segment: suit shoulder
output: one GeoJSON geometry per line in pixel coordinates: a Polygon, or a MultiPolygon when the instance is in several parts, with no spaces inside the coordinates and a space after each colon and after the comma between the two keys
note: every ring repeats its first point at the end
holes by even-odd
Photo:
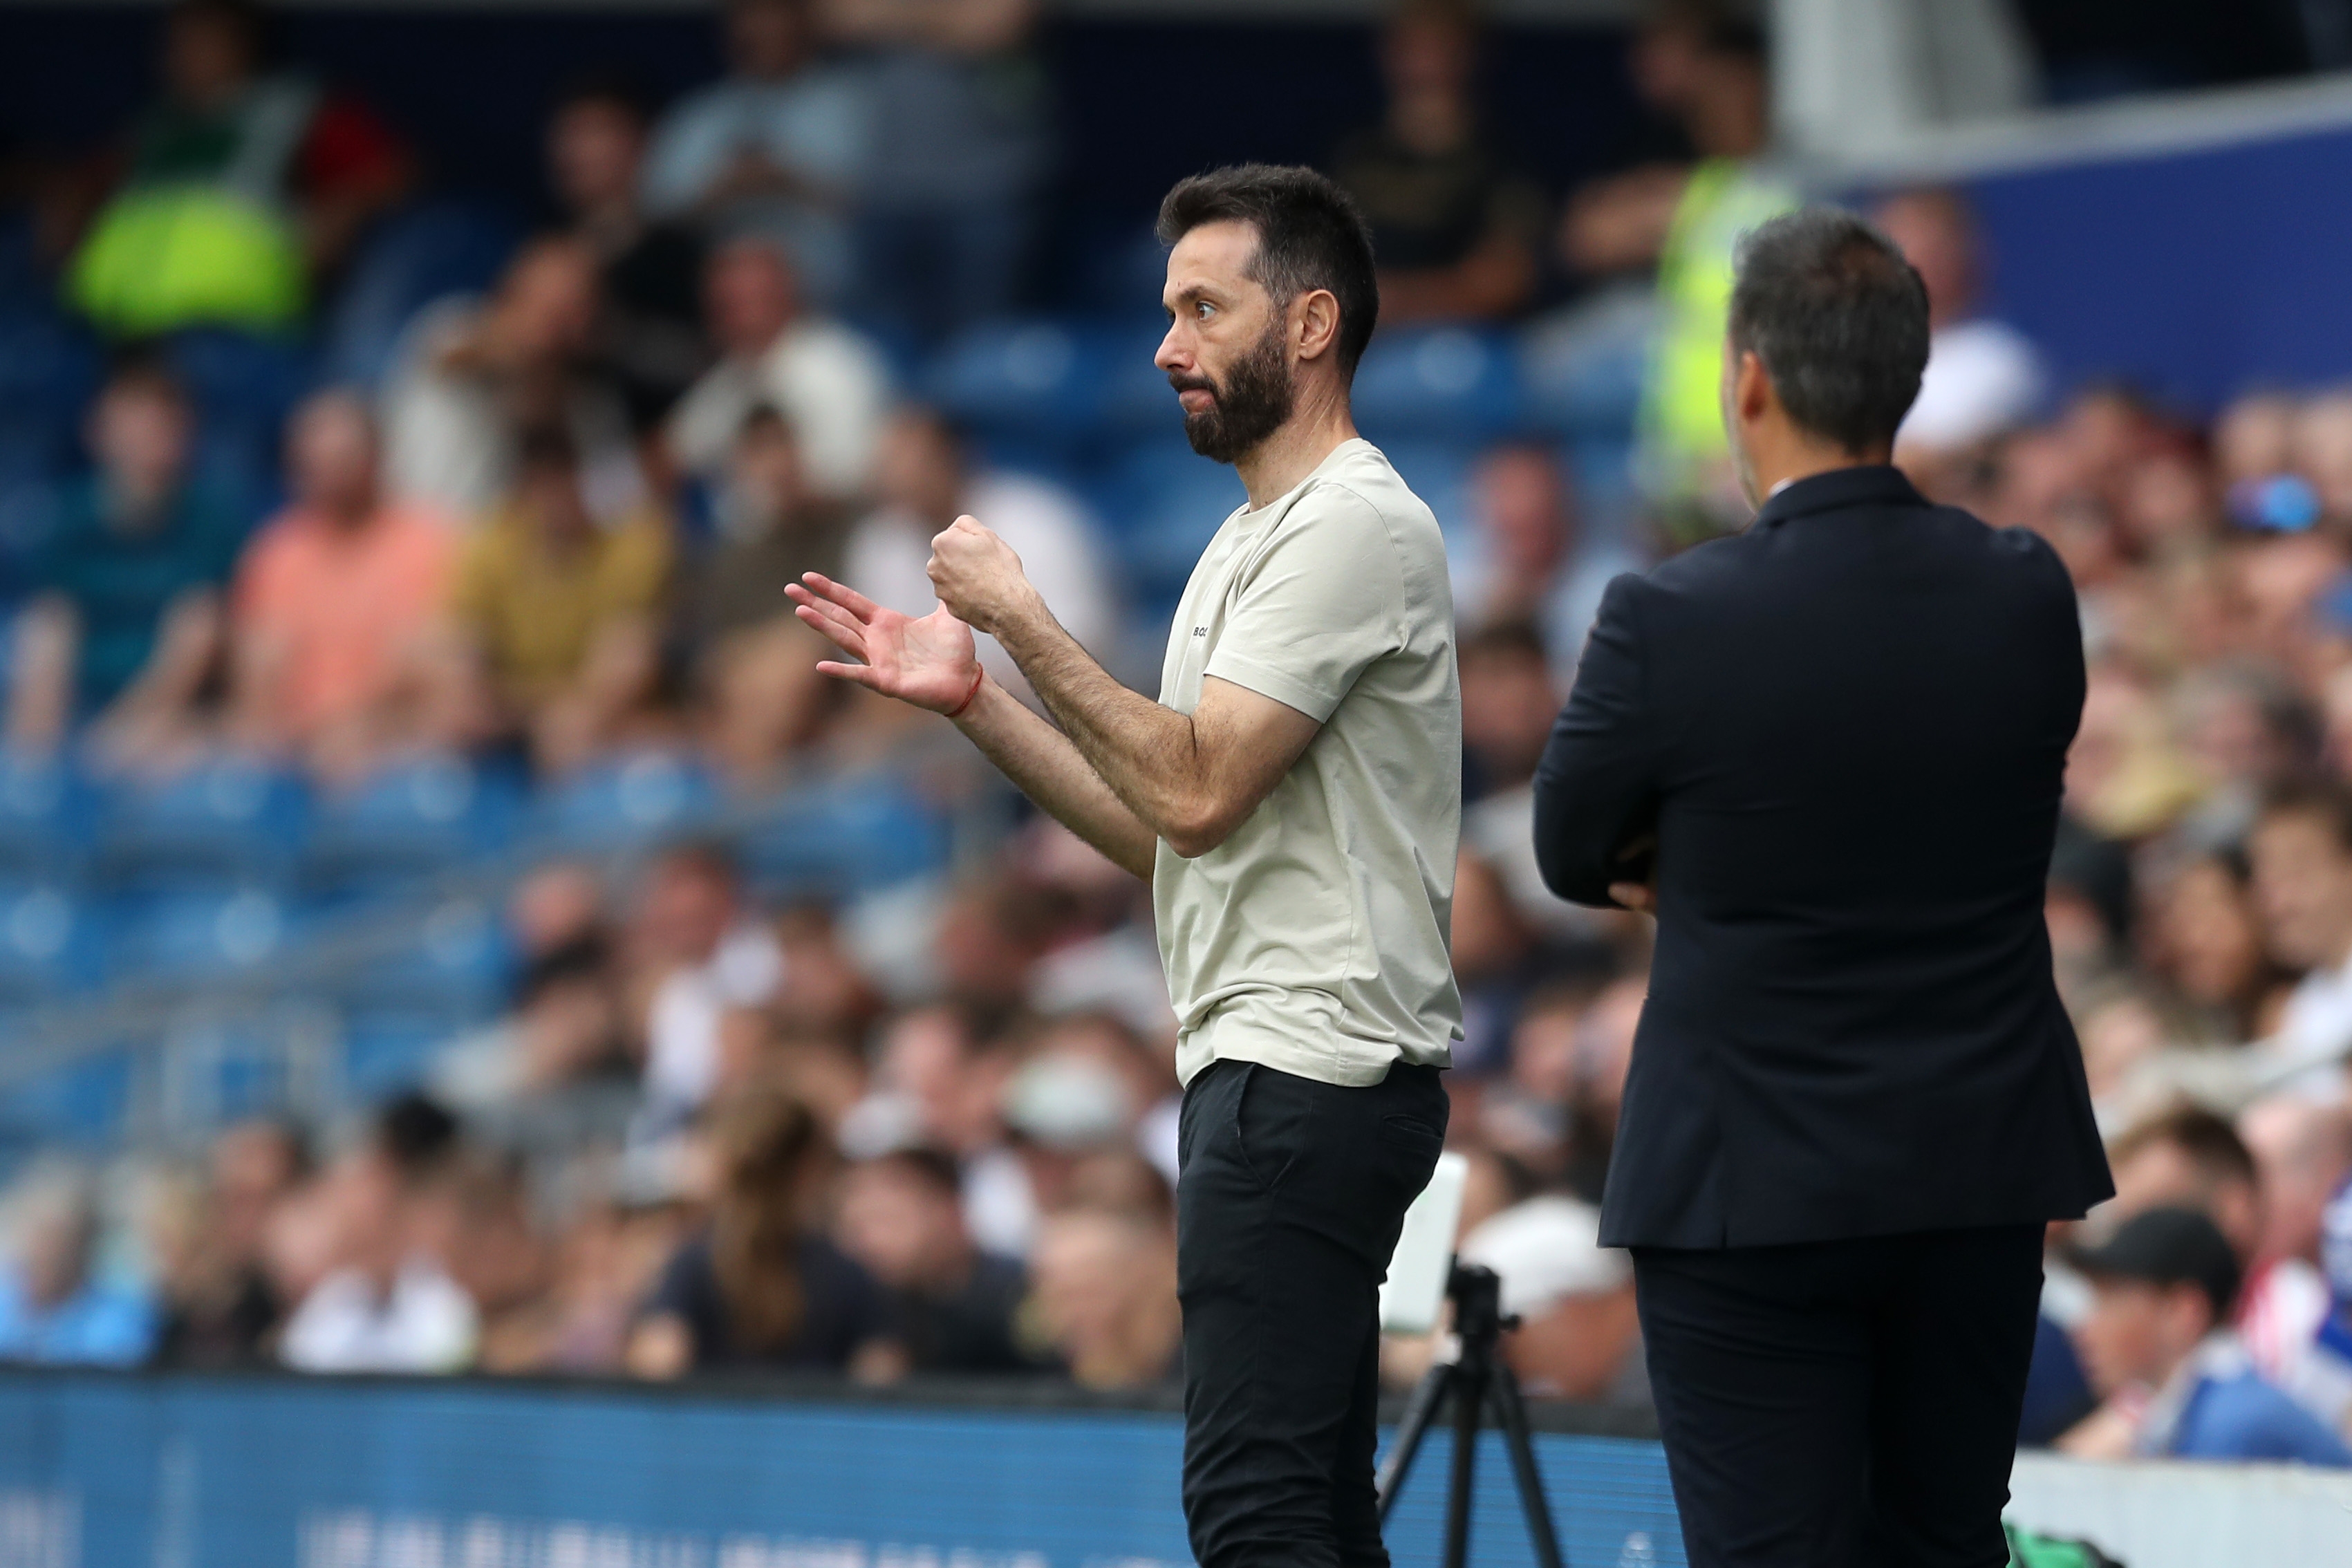
{"type": "Polygon", "coordinates": [[[2043,537],[2026,526],[1995,527],[1960,508],[1937,508],[1937,511],[1973,529],[1986,553],[2000,569],[2044,589],[2062,594],[2071,603],[2075,595],[2072,577],[2053,546],[2043,537]]]}
{"type": "MultiPolygon", "coordinates": [[[[1641,586],[1633,591],[1654,596],[1660,594],[1678,596],[1734,586],[1742,574],[1743,564],[1758,548],[1755,534],[1745,531],[1711,540],[1677,553],[1634,578],[1641,586]]],[[[1611,584],[1612,589],[1627,579],[1621,577],[1611,584]]]]}

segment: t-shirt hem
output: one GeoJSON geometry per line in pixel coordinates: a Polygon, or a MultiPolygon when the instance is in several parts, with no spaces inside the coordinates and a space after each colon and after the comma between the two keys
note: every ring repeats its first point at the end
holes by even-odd
{"type": "Polygon", "coordinates": [[[1180,1084],[1185,1085],[1216,1060],[1245,1061],[1335,1087],[1367,1088],[1381,1084],[1398,1063],[1450,1068],[1451,1048],[1417,1053],[1398,1046],[1379,1047],[1372,1042],[1354,1042],[1357,1048],[1342,1054],[1303,1049],[1292,1040],[1266,1037],[1254,1031],[1228,1031],[1229,1037],[1213,1043],[1201,1038],[1205,1030],[1197,1030],[1180,1038],[1177,1055],[1180,1084]],[[1382,1048],[1386,1055],[1368,1060],[1368,1052],[1382,1048]]]}

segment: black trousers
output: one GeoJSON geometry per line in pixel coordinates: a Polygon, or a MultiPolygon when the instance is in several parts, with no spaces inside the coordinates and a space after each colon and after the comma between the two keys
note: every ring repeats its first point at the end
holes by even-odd
{"type": "Polygon", "coordinates": [[[1182,1490],[1192,1547],[1201,1568],[1385,1568],[1373,1481],[1378,1390],[1378,1291],[1409,1205],[1427,1183],[1443,1143],[1449,1103],[1436,1068],[1398,1066],[1372,1088],[1335,1087],[1246,1062],[1218,1061],[1197,1075],[1185,1090],[1180,1123],[1179,1254],[1187,1427],[1182,1490]]]}
{"type": "Polygon", "coordinates": [[[2043,1226],[2030,1224],[1801,1245],[1703,1251],[1634,1248],[1636,1287],[1654,1390],[1690,1568],[2002,1568],[2009,1559],[2000,1524],[2038,1310],[2043,1226]]]}

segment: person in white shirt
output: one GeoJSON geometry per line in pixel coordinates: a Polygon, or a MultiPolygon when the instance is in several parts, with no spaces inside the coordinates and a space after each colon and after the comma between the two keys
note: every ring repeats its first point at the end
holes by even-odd
{"type": "Polygon", "coordinates": [[[381,1110],[365,1142],[330,1168],[320,1194],[341,1258],[296,1306],[279,1339],[278,1358],[290,1368],[311,1373],[449,1373],[462,1370],[474,1358],[479,1319],[475,1304],[426,1244],[428,1187],[444,1172],[456,1150],[458,1130],[446,1111],[422,1097],[407,1097],[381,1110]]]}
{"type": "Polygon", "coordinates": [[[729,1011],[761,1006],[773,998],[783,980],[783,958],[773,931],[745,905],[736,868],[724,851],[712,845],[687,844],[666,852],[648,873],[642,903],[645,937],[668,968],[653,993],[646,1017],[646,1101],[640,1132],[653,1136],[674,1130],[705,1104],[720,1077],[721,1026],[729,1011]]]}
{"type": "Polygon", "coordinates": [[[2028,423],[2040,412],[2050,380],[2039,350],[2016,326],[1980,313],[1981,247],[1972,216],[1961,197],[1947,190],[1902,192],[1879,205],[1875,221],[1921,275],[1929,297],[1930,355],[1917,396],[1897,434],[1897,462],[1939,463],[1979,448],[1986,442],[2028,423]]]}
{"type": "Polygon", "coordinates": [[[556,236],[522,247],[487,299],[451,295],[428,306],[409,325],[381,398],[386,489],[395,500],[425,503],[468,523],[507,497],[519,477],[521,437],[531,427],[561,427],[578,449],[583,494],[590,513],[601,521],[615,521],[645,504],[647,492],[625,400],[617,384],[593,365],[589,352],[602,301],[596,255],[581,238],[556,236]]]}
{"type": "MultiPolygon", "coordinates": [[[[881,438],[875,477],[882,504],[854,525],[844,545],[842,574],[877,604],[913,617],[936,608],[938,598],[926,570],[933,537],[961,515],[985,516],[992,530],[1019,556],[1024,572],[1069,635],[1097,658],[1109,657],[1117,626],[1116,605],[1094,525],[1076,499],[1047,481],[1025,475],[971,468],[968,444],[942,416],[926,407],[907,405],[892,417],[881,438]]],[[[976,638],[982,665],[992,678],[1018,694],[1029,687],[998,641],[983,635],[976,638]]]]}
{"type": "Polygon", "coordinates": [[[2338,789],[2297,789],[2276,792],[2263,808],[2249,840],[2255,899],[2272,957],[2305,973],[2289,995],[2274,1035],[2259,1047],[2259,1068],[2269,1087],[2292,1086],[2342,1089],[2344,1064],[2352,1054],[2352,798],[2338,789]]]}
{"type": "Polygon", "coordinates": [[[796,431],[814,490],[830,500],[858,496],[869,486],[877,443],[892,398],[889,369],[879,349],[853,328],[806,309],[794,265],[776,241],[750,236],[724,243],[710,256],[704,277],[707,326],[721,357],[673,409],[666,432],[669,453],[681,468],[697,478],[714,479],[724,468],[746,416],[762,404],[775,407],[796,431]]]}

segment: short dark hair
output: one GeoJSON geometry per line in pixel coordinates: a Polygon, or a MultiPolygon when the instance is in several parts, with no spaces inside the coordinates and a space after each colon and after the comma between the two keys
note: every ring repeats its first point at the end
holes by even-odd
{"type": "Polygon", "coordinates": [[[631,75],[605,66],[583,70],[567,79],[561,86],[551,106],[551,113],[559,115],[577,107],[594,106],[619,110],[642,129],[653,118],[650,97],[631,75]]]}
{"type": "Polygon", "coordinates": [[[2121,1132],[2109,1145],[2109,1159],[2119,1165],[2152,1147],[2169,1146],[2178,1151],[2210,1187],[2232,1183],[2257,1187],[2260,1176],[2252,1155],[2231,1121],[2198,1105],[2179,1105],[2142,1121],[2121,1132]]]}
{"type": "Polygon", "coordinates": [[[1283,305],[1308,289],[1331,291],[1339,305],[1338,361],[1343,378],[1350,378],[1377,323],[1379,299],[1370,229],[1353,198],[1332,179],[1308,167],[1252,163],[1223,168],[1181,180],[1166,195],[1158,216],[1157,233],[1161,244],[1172,246],[1192,229],[1215,222],[1239,222],[1254,227],[1259,242],[1248,273],[1283,305]]]}
{"type": "Polygon", "coordinates": [[[933,1145],[913,1144],[893,1148],[874,1157],[870,1163],[876,1167],[900,1170],[940,1196],[952,1202],[961,1202],[961,1173],[954,1156],[933,1145]]]}
{"type": "Polygon", "coordinates": [[[2294,778],[2273,788],[2264,796],[2258,822],[2276,817],[2303,816],[2317,819],[2328,829],[2340,850],[2352,855],[2352,789],[2325,778],[2294,778]]]}
{"type": "Polygon", "coordinates": [[[1816,206],[1775,217],[1740,237],[1727,325],[1732,351],[1757,353],[1794,423],[1853,453],[1889,445],[1918,392],[1928,353],[1928,314],[1925,284],[1896,247],[1870,224],[1843,210],[1816,206]]]}
{"type": "Polygon", "coordinates": [[[173,404],[184,412],[194,412],[194,400],[187,388],[161,353],[151,345],[138,345],[125,350],[112,359],[100,396],[128,393],[173,404]]]}
{"type": "Polygon", "coordinates": [[[372,1131],[373,1146],[406,1180],[417,1180],[433,1173],[457,1149],[462,1130],[456,1117],[438,1101],[421,1092],[409,1092],[395,1099],[376,1111],[372,1131]]]}

